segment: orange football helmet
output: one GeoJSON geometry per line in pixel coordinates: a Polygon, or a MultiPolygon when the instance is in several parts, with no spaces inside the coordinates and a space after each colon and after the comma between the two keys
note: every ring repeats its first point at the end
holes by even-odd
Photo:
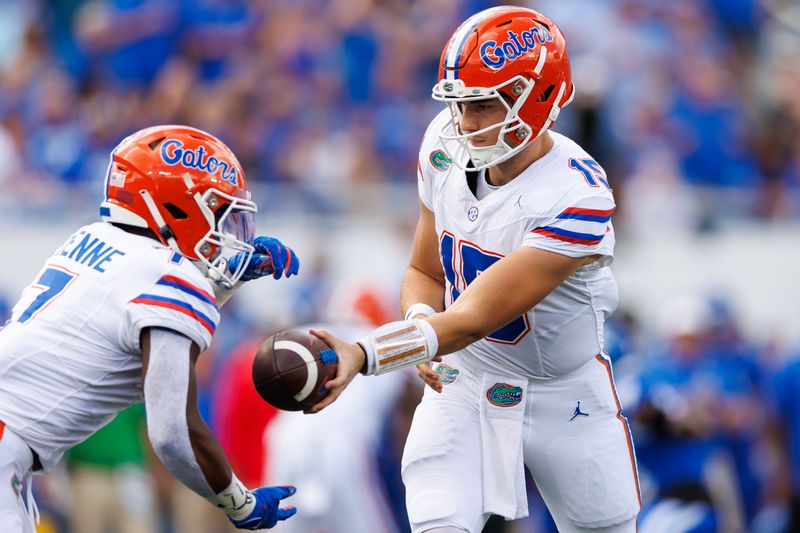
{"type": "MultiPolygon", "coordinates": [[[[507,160],[549,128],[559,115],[560,109],[572,100],[574,92],[564,36],[554,22],[536,11],[522,7],[505,6],[487,9],[468,18],[454,33],[443,50],[440,62],[439,79],[432,92],[432,98],[449,103],[455,134],[441,133],[441,139],[457,141],[468,154],[475,168],[482,169],[507,160]],[[506,118],[499,123],[475,132],[465,134],[460,131],[460,103],[497,98],[507,110],[506,118]],[[501,127],[497,143],[487,147],[470,146],[470,137],[484,134],[501,127]]],[[[453,157],[454,162],[462,166],[461,158],[453,157]]]]}
{"type": "Polygon", "coordinates": [[[105,182],[104,200],[99,208],[103,221],[150,229],[162,243],[174,251],[200,263],[210,278],[225,286],[231,286],[241,277],[253,251],[255,202],[251,201],[242,167],[230,149],[216,137],[197,129],[185,126],[167,125],[143,129],[127,137],[113,150],[105,182]],[[236,254],[248,254],[233,273],[228,272],[228,259],[236,254]]]}

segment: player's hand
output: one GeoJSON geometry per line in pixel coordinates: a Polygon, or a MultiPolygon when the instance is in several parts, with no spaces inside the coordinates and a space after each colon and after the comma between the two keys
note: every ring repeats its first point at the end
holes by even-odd
{"type": "Polygon", "coordinates": [[[252,491],[253,496],[255,497],[256,503],[254,510],[246,517],[240,520],[236,520],[228,516],[228,518],[235,527],[239,529],[256,530],[274,527],[278,521],[286,520],[297,512],[296,507],[279,508],[280,500],[291,496],[296,492],[296,488],[292,486],[274,486],[270,487],[262,487],[252,491]]]}
{"type": "Polygon", "coordinates": [[[334,402],[365,364],[366,356],[360,345],[345,342],[324,330],[313,330],[309,332],[325,342],[336,352],[338,359],[338,364],[336,376],[324,385],[329,391],[324,399],[304,411],[305,413],[310,414],[318,412],[334,402]]]}
{"type": "MultiPolygon", "coordinates": [[[[268,257],[272,267],[272,271],[264,275],[271,273],[274,279],[280,279],[284,273],[287,278],[298,273],[299,269],[299,259],[292,249],[284,245],[277,239],[269,237],[260,236],[254,240],[255,254],[268,257]]],[[[248,268],[254,264],[252,259],[248,268]]]]}
{"type": "MultiPolygon", "coordinates": [[[[440,376],[431,366],[430,362],[426,362],[416,365],[419,376],[424,382],[438,393],[441,393],[443,389],[443,385],[440,381],[440,376]]],[[[438,360],[441,360],[440,356],[438,360]]]]}
{"type": "MultiPolygon", "coordinates": [[[[246,268],[240,280],[247,281],[270,275],[275,279],[279,279],[285,274],[287,278],[298,273],[299,269],[299,259],[292,249],[281,243],[278,239],[260,236],[255,239],[254,244],[255,249],[246,268]]],[[[229,260],[229,272],[235,272],[243,256],[238,254],[229,260]]]]}

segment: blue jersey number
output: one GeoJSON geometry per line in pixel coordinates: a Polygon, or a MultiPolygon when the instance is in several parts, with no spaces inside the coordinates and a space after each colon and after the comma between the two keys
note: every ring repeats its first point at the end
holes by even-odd
{"type": "Polygon", "coordinates": [[[64,291],[67,286],[77,275],[54,267],[50,267],[45,270],[33,285],[45,288],[22,313],[19,318],[18,322],[24,323],[30,320],[36,312],[43,308],[52,300],[64,291]]]}
{"type": "MultiPolygon", "coordinates": [[[[472,244],[461,241],[458,250],[460,254],[461,264],[460,272],[466,286],[475,280],[479,274],[503,257],[501,255],[485,251],[472,244]]],[[[457,285],[455,265],[456,251],[455,241],[453,235],[444,231],[440,240],[441,246],[440,251],[445,275],[451,286],[451,293],[454,302],[460,295],[457,285]]],[[[507,344],[515,344],[530,330],[529,325],[525,316],[520,316],[486,337],[490,341],[507,344]]]]}
{"type": "Polygon", "coordinates": [[[581,173],[587,182],[592,187],[597,187],[599,186],[598,182],[610,190],[612,190],[612,188],[608,182],[602,169],[598,163],[592,159],[583,159],[577,160],[573,158],[569,160],[569,167],[581,173]]]}

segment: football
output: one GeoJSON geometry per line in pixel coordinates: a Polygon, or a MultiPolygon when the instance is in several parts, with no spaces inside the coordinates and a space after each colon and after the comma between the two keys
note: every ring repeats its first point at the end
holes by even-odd
{"type": "Polygon", "coordinates": [[[252,370],[253,382],[258,393],[265,401],[279,409],[289,411],[300,411],[315,404],[325,397],[328,391],[322,386],[336,375],[338,359],[335,352],[324,342],[306,331],[294,330],[283,330],[269,337],[262,343],[256,354],[252,370]]]}

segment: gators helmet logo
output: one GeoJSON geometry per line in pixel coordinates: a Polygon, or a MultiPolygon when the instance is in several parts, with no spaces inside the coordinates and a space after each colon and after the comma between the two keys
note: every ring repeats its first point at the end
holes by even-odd
{"type": "Polygon", "coordinates": [[[200,144],[197,148],[193,149],[185,146],[183,140],[174,138],[163,141],[160,148],[160,156],[163,162],[170,166],[181,165],[185,168],[205,172],[209,174],[217,174],[224,180],[234,186],[239,186],[239,181],[237,169],[238,163],[234,164],[222,157],[218,157],[206,151],[204,145],[200,144]]]}
{"type": "Polygon", "coordinates": [[[537,42],[541,44],[552,42],[553,38],[550,32],[541,23],[536,23],[535,25],[520,33],[516,33],[511,30],[507,30],[507,39],[499,44],[493,40],[487,40],[480,47],[480,58],[487,67],[497,70],[505,66],[506,62],[515,60],[527,52],[534,49],[537,42]]]}

